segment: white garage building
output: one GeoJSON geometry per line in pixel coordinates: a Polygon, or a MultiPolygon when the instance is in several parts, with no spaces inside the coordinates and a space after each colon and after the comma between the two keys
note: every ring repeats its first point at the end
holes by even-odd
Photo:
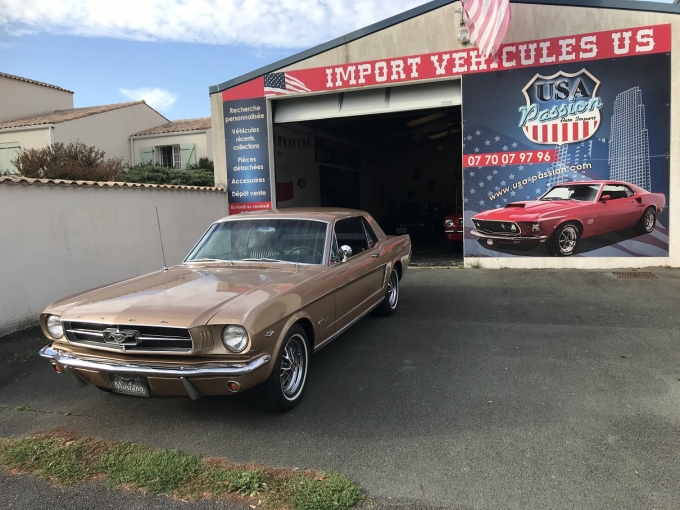
{"type": "MultiPolygon", "coordinates": [[[[482,57],[474,46],[459,42],[459,33],[467,24],[459,1],[438,0],[210,88],[212,133],[216,184],[227,186],[231,213],[275,207],[312,206],[354,207],[367,210],[388,230],[395,225],[398,233],[415,225],[412,212],[422,206],[441,223],[444,213],[462,214],[465,265],[481,263],[485,267],[559,267],[594,268],[680,265],[680,215],[673,201],[680,196],[680,180],[673,170],[680,157],[680,143],[671,143],[680,128],[680,55],[679,5],[618,0],[512,1],[512,20],[496,59],[482,57]],[[537,199],[557,184],[566,194],[558,200],[537,199]],[[571,224],[573,251],[556,253],[571,224]],[[655,213],[645,228],[643,215],[649,210],[655,213]]],[[[434,233],[443,239],[443,226],[434,233]]]]}

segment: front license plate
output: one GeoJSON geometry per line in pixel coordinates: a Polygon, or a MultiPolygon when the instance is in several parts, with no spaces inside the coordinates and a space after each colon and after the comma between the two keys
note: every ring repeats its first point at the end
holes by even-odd
{"type": "Polygon", "coordinates": [[[144,377],[136,376],[120,375],[114,374],[112,377],[112,389],[114,392],[138,396],[148,397],[149,393],[146,379],[144,377]]]}
{"type": "Polygon", "coordinates": [[[403,227],[397,227],[396,229],[396,233],[399,234],[403,234],[407,233],[407,228],[403,227]]]}

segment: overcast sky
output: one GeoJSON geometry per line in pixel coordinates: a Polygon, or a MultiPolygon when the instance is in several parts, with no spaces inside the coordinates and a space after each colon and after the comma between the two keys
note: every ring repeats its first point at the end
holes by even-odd
{"type": "Polygon", "coordinates": [[[73,91],[75,107],[144,99],[170,119],[209,116],[208,87],[258,68],[312,46],[368,25],[427,2],[422,0],[72,0],[0,0],[0,71],[54,84],[73,91]]]}

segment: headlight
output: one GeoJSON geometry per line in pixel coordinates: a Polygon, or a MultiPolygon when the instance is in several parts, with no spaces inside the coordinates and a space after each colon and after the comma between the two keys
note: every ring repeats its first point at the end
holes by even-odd
{"type": "Polygon", "coordinates": [[[446,219],[444,223],[445,227],[449,228],[453,227],[454,223],[455,222],[451,219],[446,219]]]}
{"type": "Polygon", "coordinates": [[[224,327],[222,334],[222,341],[225,347],[230,351],[235,353],[239,353],[245,350],[248,344],[248,335],[246,331],[242,326],[230,325],[224,327]]]}
{"type": "Polygon", "coordinates": [[[63,325],[59,316],[53,315],[48,315],[46,322],[46,327],[50,335],[54,338],[61,338],[64,334],[64,330],[63,325]]]}
{"type": "Polygon", "coordinates": [[[534,223],[530,225],[532,233],[533,232],[540,232],[540,223],[534,223]]]}

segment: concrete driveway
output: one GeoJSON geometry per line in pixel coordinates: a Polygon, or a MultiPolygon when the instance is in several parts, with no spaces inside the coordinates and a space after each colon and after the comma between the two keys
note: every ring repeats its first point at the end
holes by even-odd
{"type": "MultiPolygon", "coordinates": [[[[549,271],[413,269],[402,280],[400,309],[391,318],[368,317],[312,358],[306,395],[300,406],[286,416],[266,413],[253,404],[249,395],[198,400],[167,398],[149,400],[106,394],[90,387],[78,389],[36,357],[4,367],[0,373],[0,403],[9,406],[0,413],[0,436],[23,435],[67,425],[82,434],[107,439],[125,439],[207,455],[223,455],[238,463],[258,462],[274,466],[338,470],[358,482],[380,507],[425,505],[458,509],[678,509],[680,500],[680,271],[654,269],[655,280],[624,280],[602,271],[549,271]],[[39,412],[14,410],[18,406],[30,406],[39,412]]],[[[17,349],[40,343],[30,336],[10,341],[17,349]]]]}

